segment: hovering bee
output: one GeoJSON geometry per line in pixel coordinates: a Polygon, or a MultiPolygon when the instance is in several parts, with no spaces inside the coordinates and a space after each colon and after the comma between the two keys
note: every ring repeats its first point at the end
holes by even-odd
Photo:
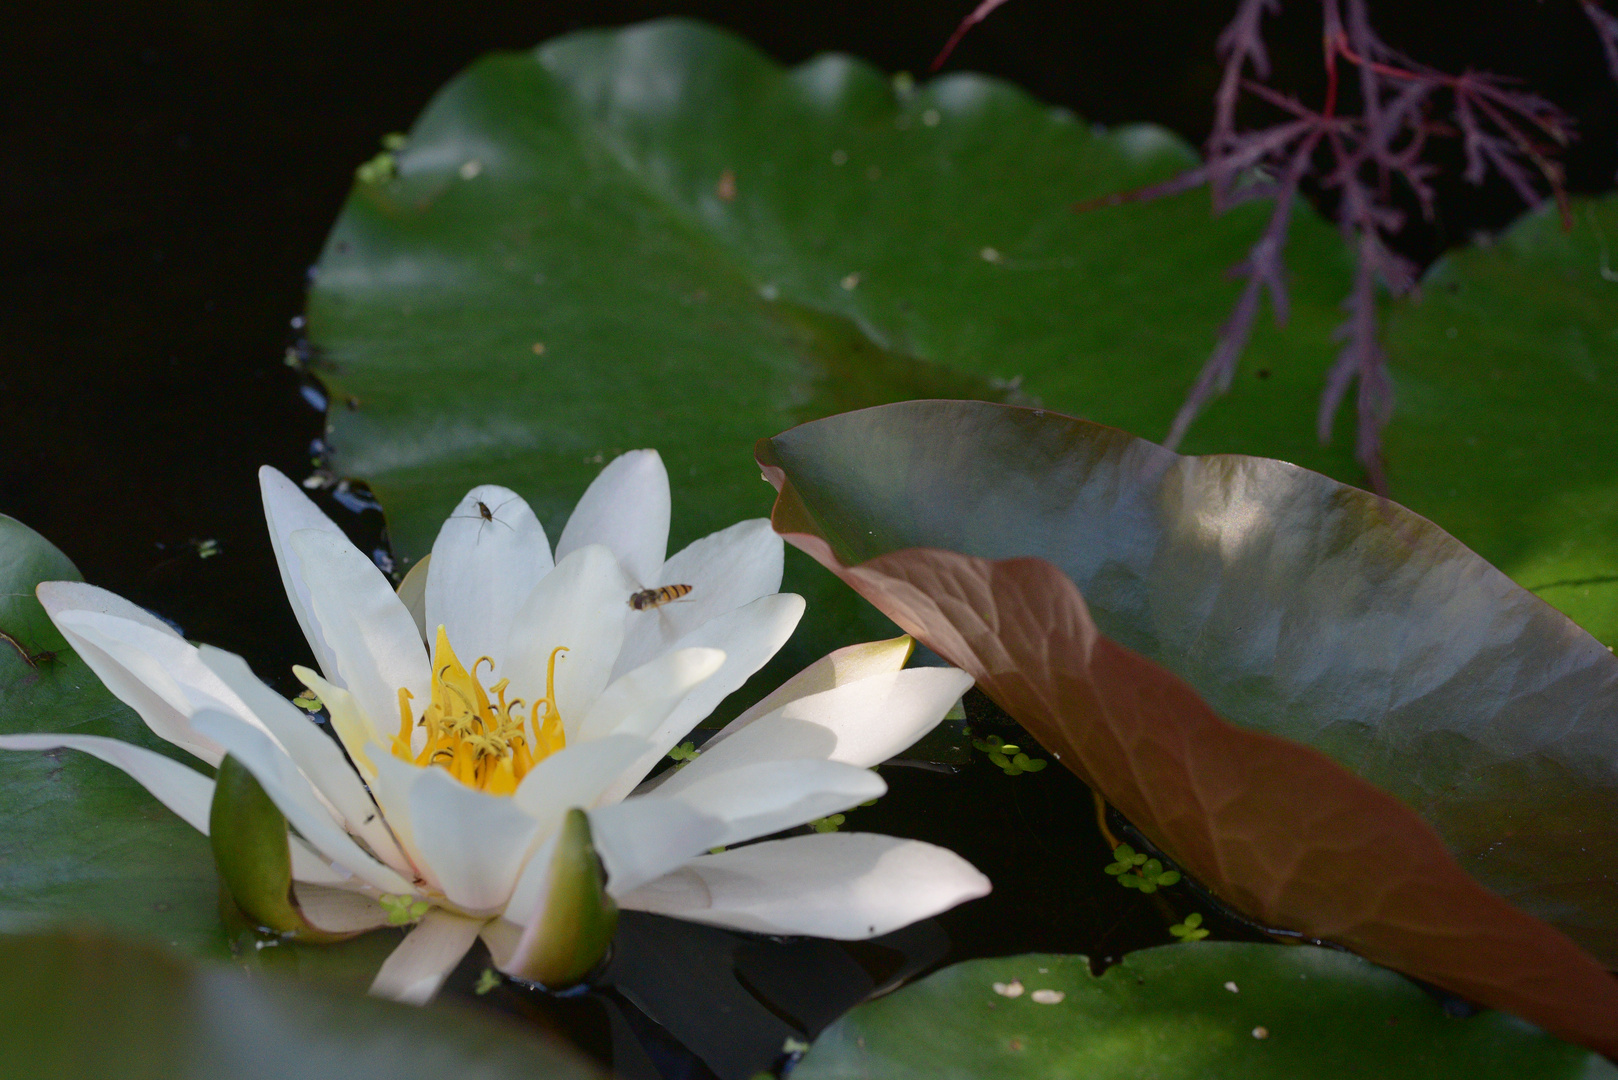
{"type": "Polygon", "coordinates": [[[675,584],[653,589],[647,589],[635,592],[628,600],[629,606],[636,611],[647,611],[681,599],[693,592],[693,586],[686,584],[675,584]]]}

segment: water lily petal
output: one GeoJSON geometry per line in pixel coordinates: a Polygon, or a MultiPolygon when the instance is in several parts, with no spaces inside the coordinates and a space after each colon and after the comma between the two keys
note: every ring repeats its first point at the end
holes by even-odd
{"type": "Polygon", "coordinates": [[[751,519],[699,539],[669,558],[662,568],[660,579],[649,585],[686,584],[693,588],[684,599],[632,615],[629,632],[616,671],[624,672],[675,646],[677,641],[711,619],[780,590],[785,544],[766,519],[751,519]]]}
{"type": "Polygon", "coordinates": [[[207,836],[214,785],[213,780],[168,757],[134,745],[107,737],[43,734],[0,735],[0,749],[22,751],[41,751],[62,748],[74,749],[90,754],[119,768],[200,833],[207,836]]]}
{"type": "Polygon", "coordinates": [[[822,759],[757,762],[703,778],[680,791],[678,801],[727,824],[719,844],[732,845],[790,828],[851,808],[885,794],[888,785],[872,770],[822,759]]]}
{"type": "Polygon", "coordinates": [[[330,808],[337,813],[350,833],[360,837],[377,857],[397,870],[406,871],[409,865],[384,824],[377,807],[340,748],[303,713],[257,678],[242,657],[204,644],[199,650],[200,661],[229,687],[260,720],[330,808]]]}
{"type": "Polygon", "coordinates": [[[875,765],[904,750],[935,726],[972,683],[971,677],[956,668],[927,667],[884,673],[797,699],[742,728],[700,756],[657,788],[658,794],[673,795],[702,778],[751,762],[800,758],[821,758],[865,767],[875,765]]]}
{"type": "Polygon", "coordinates": [[[564,648],[555,663],[555,696],[567,736],[572,741],[583,717],[608,684],[615,659],[622,644],[626,617],[630,612],[627,601],[634,587],[609,548],[589,544],[566,555],[529,593],[515,616],[507,649],[508,667],[496,670],[496,675],[513,679],[508,694],[531,703],[546,693],[547,674],[554,650],[564,648]]]}
{"type": "Polygon", "coordinates": [[[396,722],[399,716],[398,691],[402,686],[413,695],[413,710],[417,716],[426,705],[430,687],[430,664],[414,621],[380,570],[344,537],[306,530],[292,533],[287,542],[299,560],[303,580],[308,589],[311,607],[334,657],[334,667],[325,669],[326,679],[348,689],[374,724],[396,722]]]}
{"type": "Polygon", "coordinates": [[[66,581],[40,582],[35,589],[36,596],[53,621],[59,612],[74,610],[92,611],[132,621],[178,639],[183,637],[166,623],[141,607],[105,589],[84,582],[66,581]]]}
{"type": "Polygon", "coordinates": [[[220,744],[247,768],[303,839],[328,859],[352,871],[358,877],[386,893],[405,893],[413,891],[409,882],[362,849],[336,822],[292,761],[265,733],[227,714],[211,710],[200,710],[192,720],[197,729],[220,744]]]}
{"type": "Polygon", "coordinates": [[[667,473],[659,453],[648,449],[627,452],[608,464],[585,491],[564,528],[555,550],[558,562],[577,549],[590,544],[602,544],[610,549],[639,588],[670,583],[658,580],[665,559],[670,518],[670,498],[667,473]]]}
{"type": "Polygon", "coordinates": [[[290,534],[301,530],[315,530],[330,534],[346,543],[346,536],[308,497],[298,485],[269,465],[259,469],[261,493],[272,546],[282,581],[292,608],[320,668],[338,683],[335,653],[329,645],[313,609],[309,589],[304,579],[300,556],[289,544],[290,534]]]}
{"type": "Polygon", "coordinates": [[[424,1005],[434,997],[445,979],[469,950],[486,920],[461,916],[434,907],[406,937],[381,966],[369,990],[372,995],[415,1005],[424,1005]]]}
{"type": "Polygon", "coordinates": [[[872,834],[836,832],[769,841],[694,859],[682,868],[619,899],[621,907],[669,915],[701,923],[766,934],[800,934],[854,941],[887,933],[990,892],[988,879],[955,853],[923,842],[872,834]]]}
{"type": "Polygon", "coordinates": [[[540,523],[527,502],[509,488],[483,484],[469,491],[442,525],[432,548],[432,568],[425,585],[425,634],[435,636],[438,625],[445,627],[452,645],[468,666],[483,655],[495,660],[496,670],[506,674],[506,648],[518,609],[553,564],[549,543],[540,523]]]}
{"type": "MultiPolygon", "coordinates": [[[[689,859],[720,844],[727,829],[726,823],[680,801],[648,796],[589,811],[594,846],[608,874],[608,891],[615,897],[626,894],[680,866],[689,859]]],[[[521,913],[513,904],[512,913],[521,913]]]]}
{"type": "Polygon", "coordinates": [[[360,707],[348,691],[329,682],[310,669],[295,664],[293,673],[305,687],[317,696],[329,712],[333,729],[337,734],[352,763],[364,780],[369,783],[375,772],[368,750],[374,744],[385,744],[386,738],[360,707]]]}
{"type": "Polygon", "coordinates": [[[333,933],[358,933],[388,925],[388,912],[372,897],[355,891],[327,887],[314,883],[295,882],[293,888],[294,897],[301,913],[307,921],[318,929],[333,933]]]}
{"type": "MultiPolygon", "coordinates": [[[[687,648],[666,654],[618,678],[604,690],[577,726],[577,740],[588,741],[614,734],[625,734],[645,738],[658,731],[688,693],[719,670],[725,659],[724,651],[710,648],[687,648]]],[[[569,731],[568,739],[571,744],[576,737],[569,731]]]]}
{"type": "Polygon", "coordinates": [[[852,645],[836,650],[800,671],[734,719],[704,745],[709,750],[735,732],[792,701],[877,675],[901,671],[914,650],[914,640],[906,634],[894,638],[852,645]]]}
{"type": "Polygon", "coordinates": [[[292,875],[295,883],[305,883],[354,890],[368,887],[362,880],[357,878],[345,868],[330,861],[296,836],[289,833],[288,838],[291,859],[292,875]]]}
{"type": "Polygon", "coordinates": [[[801,596],[779,593],[763,596],[742,607],[713,618],[676,643],[678,648],[711,647],[724,650],[725,659],[719,670],[691,690],[648,738],[651,747],[636,768],[628,769],[604,799],[613,802],[623,799],[690,730],[767,662],[790,637],[806,608],[801,596]]]}
{"type": "Polygon", "coordinates": [[[578,807],[587,809],[602,804],[601,796],[630,765],[647,753],[650,745],[643,740],[629,735],[613,735],[570,746],[536,764],[523,779],[512,797],[518,806],[548,829],[554,829],[568,809],[578,807]]]}
{"type": "Polygon", "coordinates": [[[371,793],[377,803],[392,834],[414,868],[417,876],[432,889],[442,893],[441,885],[416,843],[409,796],[414,785],[427,770],[392,756],[383,746],[374,743],[363,749],[362,753],[373,765],[368,781],[371,793]]]}
{"type": "Polygon", "coordinates": [[[724,651],[726,659],[720,669],[685,697],[653,741],[668,740],[663,753],[769,661],[791,636],[802,617],[806,606],[802,597],[789,593],[772,593],[709,620],[678,641],[675,648],[709,647],[724,651]]]}
{"type": "Polygon", "coordinates": [[[239,697],[201,663],[196,648],[174,634],[110,614],[81,610],[66,610],[56,615],[56,624],[111,691],[137,711],[154,732],[212,764],[218,764],[220,749],[193,729],[188,717],[200,707],[211,707],[235,714],[252,723],[257,723],[239,697]]]}
{"type": "Polygon", "coordinates": [[[542,826],[509,797],[489,795],[459,782],[442,768],[423,768],[408,792],[410,818],[416,846],[437,879],[445,896],[456,906],[473,911],[498,912],[505,905],[542,826]]]}
{"type": "Polygon", "coordinates": [[[426,592],[431,556],[430,552],[413,565],[398,585],[396,593],[411,615],[422,637],[424,645],[429,645],[426,612],[426,592]]]}

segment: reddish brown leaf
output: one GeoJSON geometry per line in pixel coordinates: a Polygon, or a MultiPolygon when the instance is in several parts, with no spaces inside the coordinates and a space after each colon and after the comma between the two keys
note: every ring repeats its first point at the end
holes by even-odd
{"type": "Polygon", "coordinates": [[[780,493],[771,518],[778,532],[838,575],[907,631],[962,669],[1063,763],[1122,812],[1152,841],[1228,904],[1264,923],[1343,945],[1368,958],[1487,1005],[1509,1010],[1565,1038],[1618,1057],[1618,981],[1568,938],[1483,888],[1459,867],[1435,831],[1401,802],[1310,748],[1224,721],[1180,678],[1098,633],[1077,587],[1056,567],[1038,558],[983,559],[935,549],[914,548],[889,552],[850,567],[840,560],[765,441],[759,445],[759,462],[780,493]]]}

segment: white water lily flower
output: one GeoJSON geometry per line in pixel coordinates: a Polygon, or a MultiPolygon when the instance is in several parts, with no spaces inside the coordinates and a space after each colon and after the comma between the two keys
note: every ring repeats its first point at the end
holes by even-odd
{"type": "MultiPolygon", "coordinates": [[[[214,766],[228,753],[247,769],[289,820],[294,894],[305,919],[323,931],[358,931],[421,916],[378,974],[372,992],[411,1002],[427,1001],[481,932],[501,966],[533,949],[542,926],[554,934],[557,911],[546,912],[554,854],[571,809],[582,809],[617,905],[746,931],[859,939],[888,932],[988,892],[988,880],[952,852],[914,840],[837,832],[745,843],[856,806],[886,791],[872,768],[934,727],[972,681],[955,668],[904,669],[908,639],[849,647],[811,666],[742,715],[678,772],[631,794],[686,733],[781,648],[804,611],[801,597],[779,593],[783,547],[766,520],[748,520],[697,541],[665,561],[670,509],[666,472],[655,451],[634,451],[611,462],[583,496],[553,550],[528,503],[504,487],[476,487],[446,520],[431,552],[397,590],[293,482],[271,468],[260,470],[265,509],[283,582],[321,671],[294,670],[328,708],[341,748],[230,653],[191,645],[160,621],[114,594],[77,582],[42,583],[37,596],[81,657],[156,733],[214,766]],[[629,601],[638,591],[688,584],[681,599],[637,610],[629,601]]],[[[0,749],[78,748],[119,766],[198,830],[207,832],[214,781],[170,759],[112,739],[51,734],[0,737],[0,749]]]]}

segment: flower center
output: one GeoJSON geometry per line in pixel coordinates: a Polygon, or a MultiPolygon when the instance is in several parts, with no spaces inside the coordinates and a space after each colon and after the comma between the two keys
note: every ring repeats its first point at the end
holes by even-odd
{"type": "Polygon", "coordinates": [[[461,663],[450,646],[444,626],[439,626],[434,649],[431,698],[419,721],[413,721],[410,703],[413,696],[405,687],[398,690],[401,728],[391,747],[394,756],[421,766],[438,765],[466,785],[496,795],[511,795],[530,768],[565,746],[565,735],[555,701],[555,668],[558,655],[568,650],[565,646],[552,650],[547,669],[546,696],[531,703],[525,717],[523,699],[505,699],[510,678],[502,678],[486,687],[475,677],[479,667],[487,662],[492,677],[495,662],[488,656],[479,657],[469,672],[461,663]],[[426,736],[419,750],[413,750],[416,726],[423,728],[426,736]]]}

